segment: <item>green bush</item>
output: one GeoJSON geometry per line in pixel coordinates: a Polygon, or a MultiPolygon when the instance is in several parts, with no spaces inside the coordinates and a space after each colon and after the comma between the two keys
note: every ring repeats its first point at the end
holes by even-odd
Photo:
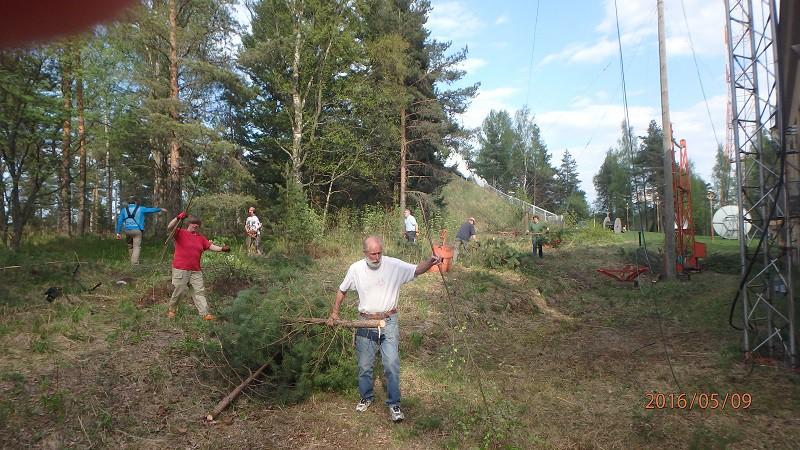
{"type": "Polygon", "coordinates": [[[507,268],[514,269],[518,268],[520,264],[517,251],[503,241],[498,239],[490,239],[482,244],[477,251],[475,258],[484,266],[491,269],[507,268]]]}
{"type": "Polygon", "coordinates": [[[220,234],[231,236],[236,236],[244,234],[244,222],[247,216],[247,208],[256,204],[256,199],[249,195],[224,193],[206,195],[195,198],[192,203],[190,213],[202,219],[203,223],[203,233],[207,236],[220,234]]]}
{"type": "Polygon", "coordinates": [[[292,253],[304,250],[307,245],[322,237],[324,227],[321,217],[310,207],[302,188],[287,171],[285,175],[287,181],[285,186],[280,186],[280,199],[276,209],[276,215],[279,219],[278,225],[281,231],[280,236],[288,253],[292,253]]]}

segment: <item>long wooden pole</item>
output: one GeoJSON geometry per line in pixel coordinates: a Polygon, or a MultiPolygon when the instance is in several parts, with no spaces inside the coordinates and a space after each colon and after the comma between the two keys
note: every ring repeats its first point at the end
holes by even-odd
{"type": "MultiPolygon", "coordinates": [[[[352,321],[339,319],[334,321],[334,325],[349,328],[385,328],[385,320],[358,320],[352,321]]],[[[327,324],[328,319],[322,318],[297,318],[286,321],[290,323],[298,323],[319,324],[323,325],[327,324]]]]}
{"type": "Polygon", "coordinates": [[[667,73],[667,68],[663,0],[657,0],[659,53],[662,117],[663,142],[664,202],[663,214],[664,248],[664,275],[666,279],[674,279],[676,262],[675,247],[674,225],[675,219],[673,193],[673,177],[672,132],[669,108],[669,95],[667,73]]]}

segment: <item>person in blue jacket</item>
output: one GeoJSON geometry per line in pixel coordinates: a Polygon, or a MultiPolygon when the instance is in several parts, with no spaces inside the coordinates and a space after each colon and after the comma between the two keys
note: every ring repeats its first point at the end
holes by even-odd
{"type": "Polygon", "coordinates": [[[138,265],[145,220],[145,214],[149,214],[163,212],[168,212],[163,208],[140,206],[138,199],[132,196],[126,206],[122,207],[118,216],[116,227],[116,236],[118,240],[122,237],[121,233],[124,229],[130,257],[130,261],[132,265],[138,265]]]}

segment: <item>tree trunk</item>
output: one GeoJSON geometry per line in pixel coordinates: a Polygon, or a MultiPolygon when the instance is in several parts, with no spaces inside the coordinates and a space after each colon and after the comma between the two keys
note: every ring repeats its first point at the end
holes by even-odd
{"type": "Polygon", "coordinates": [[[399,202],[401,211],[405,211],[406,207],[407,173],[407,147],[406,124],[406,111],[405,107],[401,107],[400,112],[400,130],[401,134],[400,151],[400,189],[399,196],[400,200],[399,202]]]}
{"type": "Polygon", "coordinates": [[[92,190],[92,202],[91,204],[92,208],[89,232],[93,234],[99,234],[99,227],[98,229],[99,221],[99,207],[100,203],[99,196],[99,187],[96,182],[92,190]]]}
{"type": "Polygon", "coordinates": [[[169,40],[170,44],[169,61],[170,87],[170,104],[169,113],[172,120],[172,130],[169,142],[168,192],[167,207],[172,214],[181,210],[182,187],[181,182],[181,151],[179,139],[176,130],[179,120],[178,110],[179,100],[178,70],[177,11],[176,0],[169,0],[168,6],[169,10],[169,40]]]}
{"type": "Polygon", "coordinates": [[[299,25],[301,12],[296,12],[294,27],[295,41],[294,45],[292,69],[292,106],[293,110],[292,131],[292,146],[291,150],[292,172],[296,182],[302,186],[302,181],[301,170],[303,162],[302,152],[303,120],[303,102],[300,83],[300,57],[302,41],[302,36],[299,25]]]}
{"type": "Polygon", "coordinates": [[[106,182],[107,212],[110,230],[113,234],[115,230],[114,211],[113,179],[110,158],[110,142],[108,130],[108,124],[109,120],[107,112],[104,112],[104,128],[106,153],[105,157],[106,173],[106,182]]]}
{"type": "Polygon", "coordinates": [[[79,165],[78,194],[79,193],[77,226],[79,236],[85,235],[87,226],[86,225],[88,215],[87,210],[87,157],[85,137],[85,131],[83,87],[83,81],[81,73],[81,62],[80,51],[78,50],[75,57],[76,66],[76,93],[78,128],[78,143],[79,165]]]}
{"type": "Polygon", "coordinates": [[[71,235],[71,229],[71,134],[72,100],[71,96],[72,86],[71,60],[71,48],[68,44],[64,49],[62,54],[61,69],[61,87],[63,100],[62,149],[61,161],[59,177],[59,202],[58,225],[58,232],[64,235],[71,235]]]}
{"type": "Polygon", "coordinates": [[[8,218],[6,214],[6,203],[5,205],[6,187],[4,177],[1,175],[6,173],[4,162],[0,160],[0,241],[4,245],[8,245],[8,218]]]}

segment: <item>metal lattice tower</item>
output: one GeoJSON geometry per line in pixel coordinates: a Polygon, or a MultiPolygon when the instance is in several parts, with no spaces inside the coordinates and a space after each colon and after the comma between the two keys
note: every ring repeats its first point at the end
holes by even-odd
{"type": "Polygon", "coordinates": [[[739,209],[739,244],[742,269],[742,277],[738,296],[743,312],[743,346],[747,360],[755,353],[783,360],[787,366],[796,366],[798,362],[796,339],[790,220],[786,186],[784,127],[781,109],[781,86],[777,64],[777,10],[775,0],[725,0],[727,12],[727,35],[731,108],[732,150],[736,170],[737,202],[739,209]],[[751,235],[745,236],[745,220],[753,225],[751,235]]]}

